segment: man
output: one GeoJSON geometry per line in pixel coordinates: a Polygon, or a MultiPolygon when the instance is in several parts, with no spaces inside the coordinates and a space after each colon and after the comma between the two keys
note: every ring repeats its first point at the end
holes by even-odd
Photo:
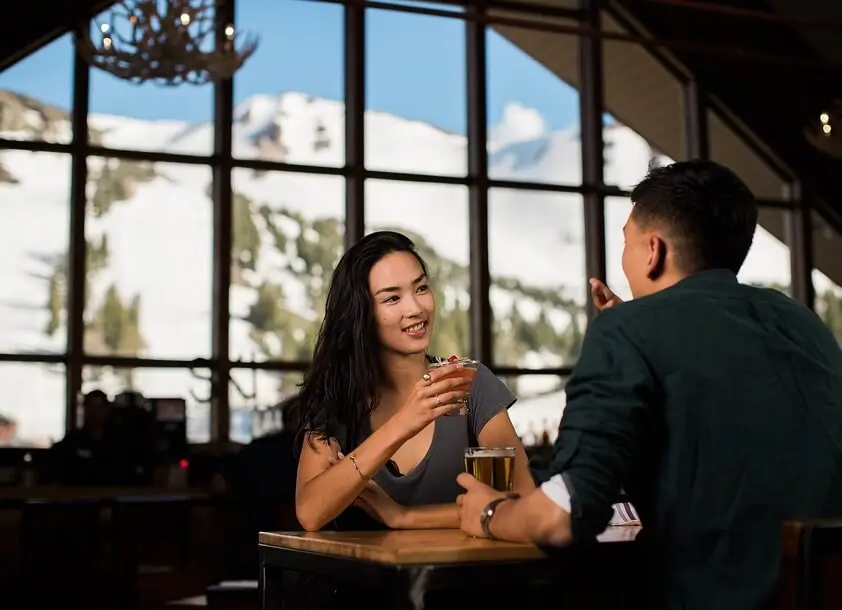
{"type": "Polygon", "coordinates": [[[640,538],[652,575],[653,608],[729,610],[765,608],[774,596],[779,564],[781,522],[791,518],[842,517],[842,353],[828,330],[812,312],[776,291],[740,285],[735,278],[749,251],[757,221],[756,201],[745,185],[730,170],[709,161],[688,161],[654,169],[632,192],[633,207],[626,225],[622,265],[635,299],[623,304],[598,281],[591,286],[602,312],[588,330],[579,362],[566,388],[568,399],[555,448],[551,479],[523,499],[506,499],[464,473],[458,480],[467,493],[460,497],[462,530],[474,535],[560,546],[594,539],[609,522],[612,504],[622,486],[637,509],[643,526],[640,538]]]}

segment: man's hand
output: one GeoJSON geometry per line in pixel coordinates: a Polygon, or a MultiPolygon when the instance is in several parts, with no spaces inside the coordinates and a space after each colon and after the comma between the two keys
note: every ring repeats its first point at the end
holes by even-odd
{"type": "Polygon", "coordinates": [[[604,282],[596,278],[590,278],[589,282],[591,295],[594,305],[598,311],[602,311],[623,302],[623,300],[607,287],[604,282]]]}
{"type": "Polygon", "coordinates": [[[393,529],[403,529],[408,511],[407,507],[397,503],[374,481],[369,481],[367,485],[354,503],[354,505],[362,509],[374,519],[393,529]]]}
{"type": "Polygon", "coordinates": [[[460,527],[466,534],[477,537],[487,537],[481,526],[481,516],[483,511],[492,500],[506,496],[509,494],[497,491],[479,481],[471,475],[466,473],[460,473],[457,478],[457,483],[465,489],[466,493],[457,496],[456,502],[459,507],[460,521],[460,527]]]}

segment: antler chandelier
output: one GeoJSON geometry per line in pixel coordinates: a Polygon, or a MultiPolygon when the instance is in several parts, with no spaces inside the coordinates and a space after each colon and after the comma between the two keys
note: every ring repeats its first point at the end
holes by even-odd
{"type": "Polygon", "coordinates": [[[223,25],[217,17],[222,2],[215,0],[124,0],[115,5],[108,20],[94,25],[99,35],[99,43],[94,43],[89,33],[80,38],[79,50],[89,64],[104,70],[121,79],[137,83],[151,82],[165,86],[175,86],[183,83],[200,84],[230,78],[257,49],[257,36],[248,35],[241,41],[232,24],[223,25]]]}

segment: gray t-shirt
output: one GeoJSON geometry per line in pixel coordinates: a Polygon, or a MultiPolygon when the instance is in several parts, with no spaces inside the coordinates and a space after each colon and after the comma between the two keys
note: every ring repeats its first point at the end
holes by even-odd
{"type": "Polygon", "coordinates": [[[408,506],[447,503],[453,502],[463,490],[456,482],[457,475],[464,471],[464,450],[478,439],[480,432],[491,418],[510,407],[516,400],[514,394],[484,365],[480,364],[469,396],[469,415],[456,414],[439,417],[435,422],[433,437],[430,447],[425,457],[410,473],[403,475],[392,474],[386,466],[382,468],[372,477],[397,503],[408,506]]]}

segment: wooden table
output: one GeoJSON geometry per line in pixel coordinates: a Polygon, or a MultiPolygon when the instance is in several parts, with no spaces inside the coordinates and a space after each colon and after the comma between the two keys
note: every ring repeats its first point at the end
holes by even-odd
{"type": "MultiPolygon", "coordinates": [[[[608,563],[621,560],[624,566],[636,565],[634,540],[640,528],[636,526],[610,527],[600,538],[600,543],[576,548],[545,551],[531,544],[511,543],[469,537],[458,530],[418,530],[366,532],[262,532],[259,536],[261,594],[263,610],[280,610],[284,601],[283,571],[295,571],[328,578],[338,583],[379,591],[382,595],[366,595],[366,608],[373,607],[369,600],[382,601],[384,607],[422,609],[428,594],[447,593],[448,599],[459,593],[469,595],[468,600],[480,594],[489,599],[480,605],[486,610],[489,602],[511,609],[514,594],[521,608],[528,605],[526,596],[530,592],[563,584],[569,598],[574,587],[581,592],[605,587],[608,563]]],[[[623,588],[615,578],[612,586],[618,594],[623,588]]],[[[342,600],[338,607],[347,606],[353,600],[342,600]]],[[[616,569],[609,572],[611,576],[624,572],[616,569]]],[[[582,607],[581,596],[574,596],[578,601],[577,607],[582,607]]],[[[602,602],[589,607],[604,607],[602,602]]]]}

